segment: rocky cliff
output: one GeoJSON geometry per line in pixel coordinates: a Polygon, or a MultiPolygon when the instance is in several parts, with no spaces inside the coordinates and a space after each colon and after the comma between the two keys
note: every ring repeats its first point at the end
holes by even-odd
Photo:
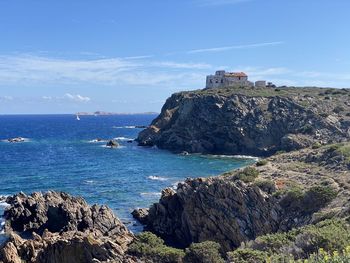
{"type": "Polygon", "coordinates": [[[317,142],[323,144],[342,141],[348,139],[350,135],[350,105],[348,101],[350,90],[311,88],[289,88],[285,87],[276,89],[266,88],[262,89],[248,88],[211,89],[177,93],[172,95],[166,102],[160,114],[149,127],[140,133],[137,140],[141,146],[156,146],[176,152],[185,151],[189,152],[219,154],[242,154],[260,156],[267,156],[282,150],[287,151],[304,148],[317,142]]]}
{"type": "Polygon", "coordinates": [[[184,248],[193,242],[199,242],[210,240],[218,242],[224,251],[229,251],[240,246],[241,242],[251,240],[261,235],[278,231],[285,231],[308,224],[335,217],[344,218],[348,216],[350,209],[348,201],[350,197],[350,183],[348,179],[350,175],[350,144],[345,143],[328,146],[307,148],[294,152],[276,155],[261,161],[250,167],[236,171],[228,172],[218,177],[189,179],[179,184],[176,191],[169,189],[164,190],[159,201],[150,207],[148,216],[141,214],[147,229],[161,236],[170,243],[184,248]]]}

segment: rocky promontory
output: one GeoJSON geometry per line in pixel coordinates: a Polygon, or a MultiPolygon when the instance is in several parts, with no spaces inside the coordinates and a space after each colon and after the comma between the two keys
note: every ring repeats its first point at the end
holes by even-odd
{"type": "Polygon", "coordinates": [[[213,154],[239,154],[259,156],[268,156],[278,151],[289,151],[306,147],[316,143],[323,144],[339,142],[350,138],[350,105],[348,101],[350,90],[344,89],[300,88],[289,87],[269,88],[255,88],[243,87],[241,88],[225,88],[209,89],[177,93],[172,95],[166,102],[159,116],[152,122],[150,126],[139,134],[137,140],[141,146],[156,146],[176,152],[183,152],[213,154]]]}
{"type": "Polygon", "coordinates": [[[58,262],[62,263],[79,262],[105,262],[109,261],[118,262],[135,262],[132,258],[128,258],[125,253],[134,236],[113,213],[111,209],[106,206],[100,206],[96,205],[90,206],[82,198],[70,196],[69,194],[50,191],[44,194],[39,192],[28,195],[21,193],[8,197],[6,201],[9,205],[6,209],[4,215],[6,221],[5,228],[5,232],[9,237],[5,244],[3,244],[0,250],[0,262],[10,263],[25,262],[58,262]]]}

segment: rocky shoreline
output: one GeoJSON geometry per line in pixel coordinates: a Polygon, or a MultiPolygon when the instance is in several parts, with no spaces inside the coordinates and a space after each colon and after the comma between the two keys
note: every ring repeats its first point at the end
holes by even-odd
{"type": "Polygon", "coordinates": [[[253,89],[232,88],[178,93],[171,96],[163,107],[161,114],[138,136],[139,145],[158,147],[184,153],[237,154],[268,156],[250,166],[208,178],[194,178],[178,184],[176,191],[169,188],[163,190],[159,201],[148,208],[137,209],[131,214],[144,225],[144,232],[137,235],[132,234],[107,206],[89,205],[82,198],[59,192],[35,193],[28,195],[21,193],[5,198],[8,205],[4,213],[5,229],[8,239],[0,248],[0,262],[8,263],[33,262],[124,262],[128,263],[145,262],[183,263],[268,262],[295,262],[294,260],[317,256],[319,247],[330,251],[345,251],[350,244],[350,141],[350,105],[347,101],[350,91],[343,90],[311,88],[253,89]]]}

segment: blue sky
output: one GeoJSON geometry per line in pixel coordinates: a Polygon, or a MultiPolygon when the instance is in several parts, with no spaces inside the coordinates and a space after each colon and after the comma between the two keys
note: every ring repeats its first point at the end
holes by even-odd
{"type": "Polygon", "coordinates": [[[0,0],[0,114],[15,113],[66,113],[101,110],[116,112],[132,112],[159,111],[166,98],[176,91],[204,88],[205,76],[219,69],[234,71],[245,71],[252,80],[265,79],[280,85],[350,87],[350,15],[350,1],[346,0],[157,0],[59,0],[0,0]]]}

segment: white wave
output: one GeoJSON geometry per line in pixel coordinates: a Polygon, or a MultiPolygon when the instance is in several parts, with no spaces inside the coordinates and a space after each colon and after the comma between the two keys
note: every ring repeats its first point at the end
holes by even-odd
{"type": "Polygon", "coordinates": [[[161,193],[157,192],[143,192],[141,193],[140,194],[140,195],[145,196],[161,196],[161,193]]]}
{"type": "Polygon", "coordinates": [[[95,182],[92,180],[85,180],[84,183],[89,184],[93,184],[95,182]]]}
{"type": "Polygon", "coordinates": [[[127,129],[134,129],[137,127],[135,126],[114,126],[111,128],[120,129],[124,129],[122,128],[127,129]]]}
{"type": "Polygon", "coordinates": [[[242,155],[201,155],[204,157],[214,158],[231,159],[248,159],[257,160],[255,161],[259,160],[259,158],[254,156],[242,155]]]}
{"type": "Polygon", "coordinates": [[[118,137],[114,138],[115,140],[124,141],[128,141],[133,140],[131,141],[135,140],[133,138],[121,137],[118,137]]]}
{"type": "Polygon", "coordinates": [[[121,149],[126,148],[126,146],[122,146],[120,145],[117,147],[113,147],[105,145],[100,145],[100,147],[112,149],[121,149]]]}
{"type": "Polygon", "coordinates": [[[20,137],[15,137],[18,138],[22,139],[21,141],[17,142],[11,142],[8,140],[12,139],[16,139],[14,138],[4,139],[0,141],[4,142],[13,143],[18,143],[29,142],[31,141],[30,138],[20,137]]]}
{"type": "Polygon", "coordinates": [[[164,181],[168,180],[168,178],[156,176],[148,176],[147,178],[151,180],[164,181]]]}
{"type": "Polygon", "coordinates": [[[98,139],[94,139],[87,142],[92,143],[102,143],[107,141],[108,140],[98,139]]]}

